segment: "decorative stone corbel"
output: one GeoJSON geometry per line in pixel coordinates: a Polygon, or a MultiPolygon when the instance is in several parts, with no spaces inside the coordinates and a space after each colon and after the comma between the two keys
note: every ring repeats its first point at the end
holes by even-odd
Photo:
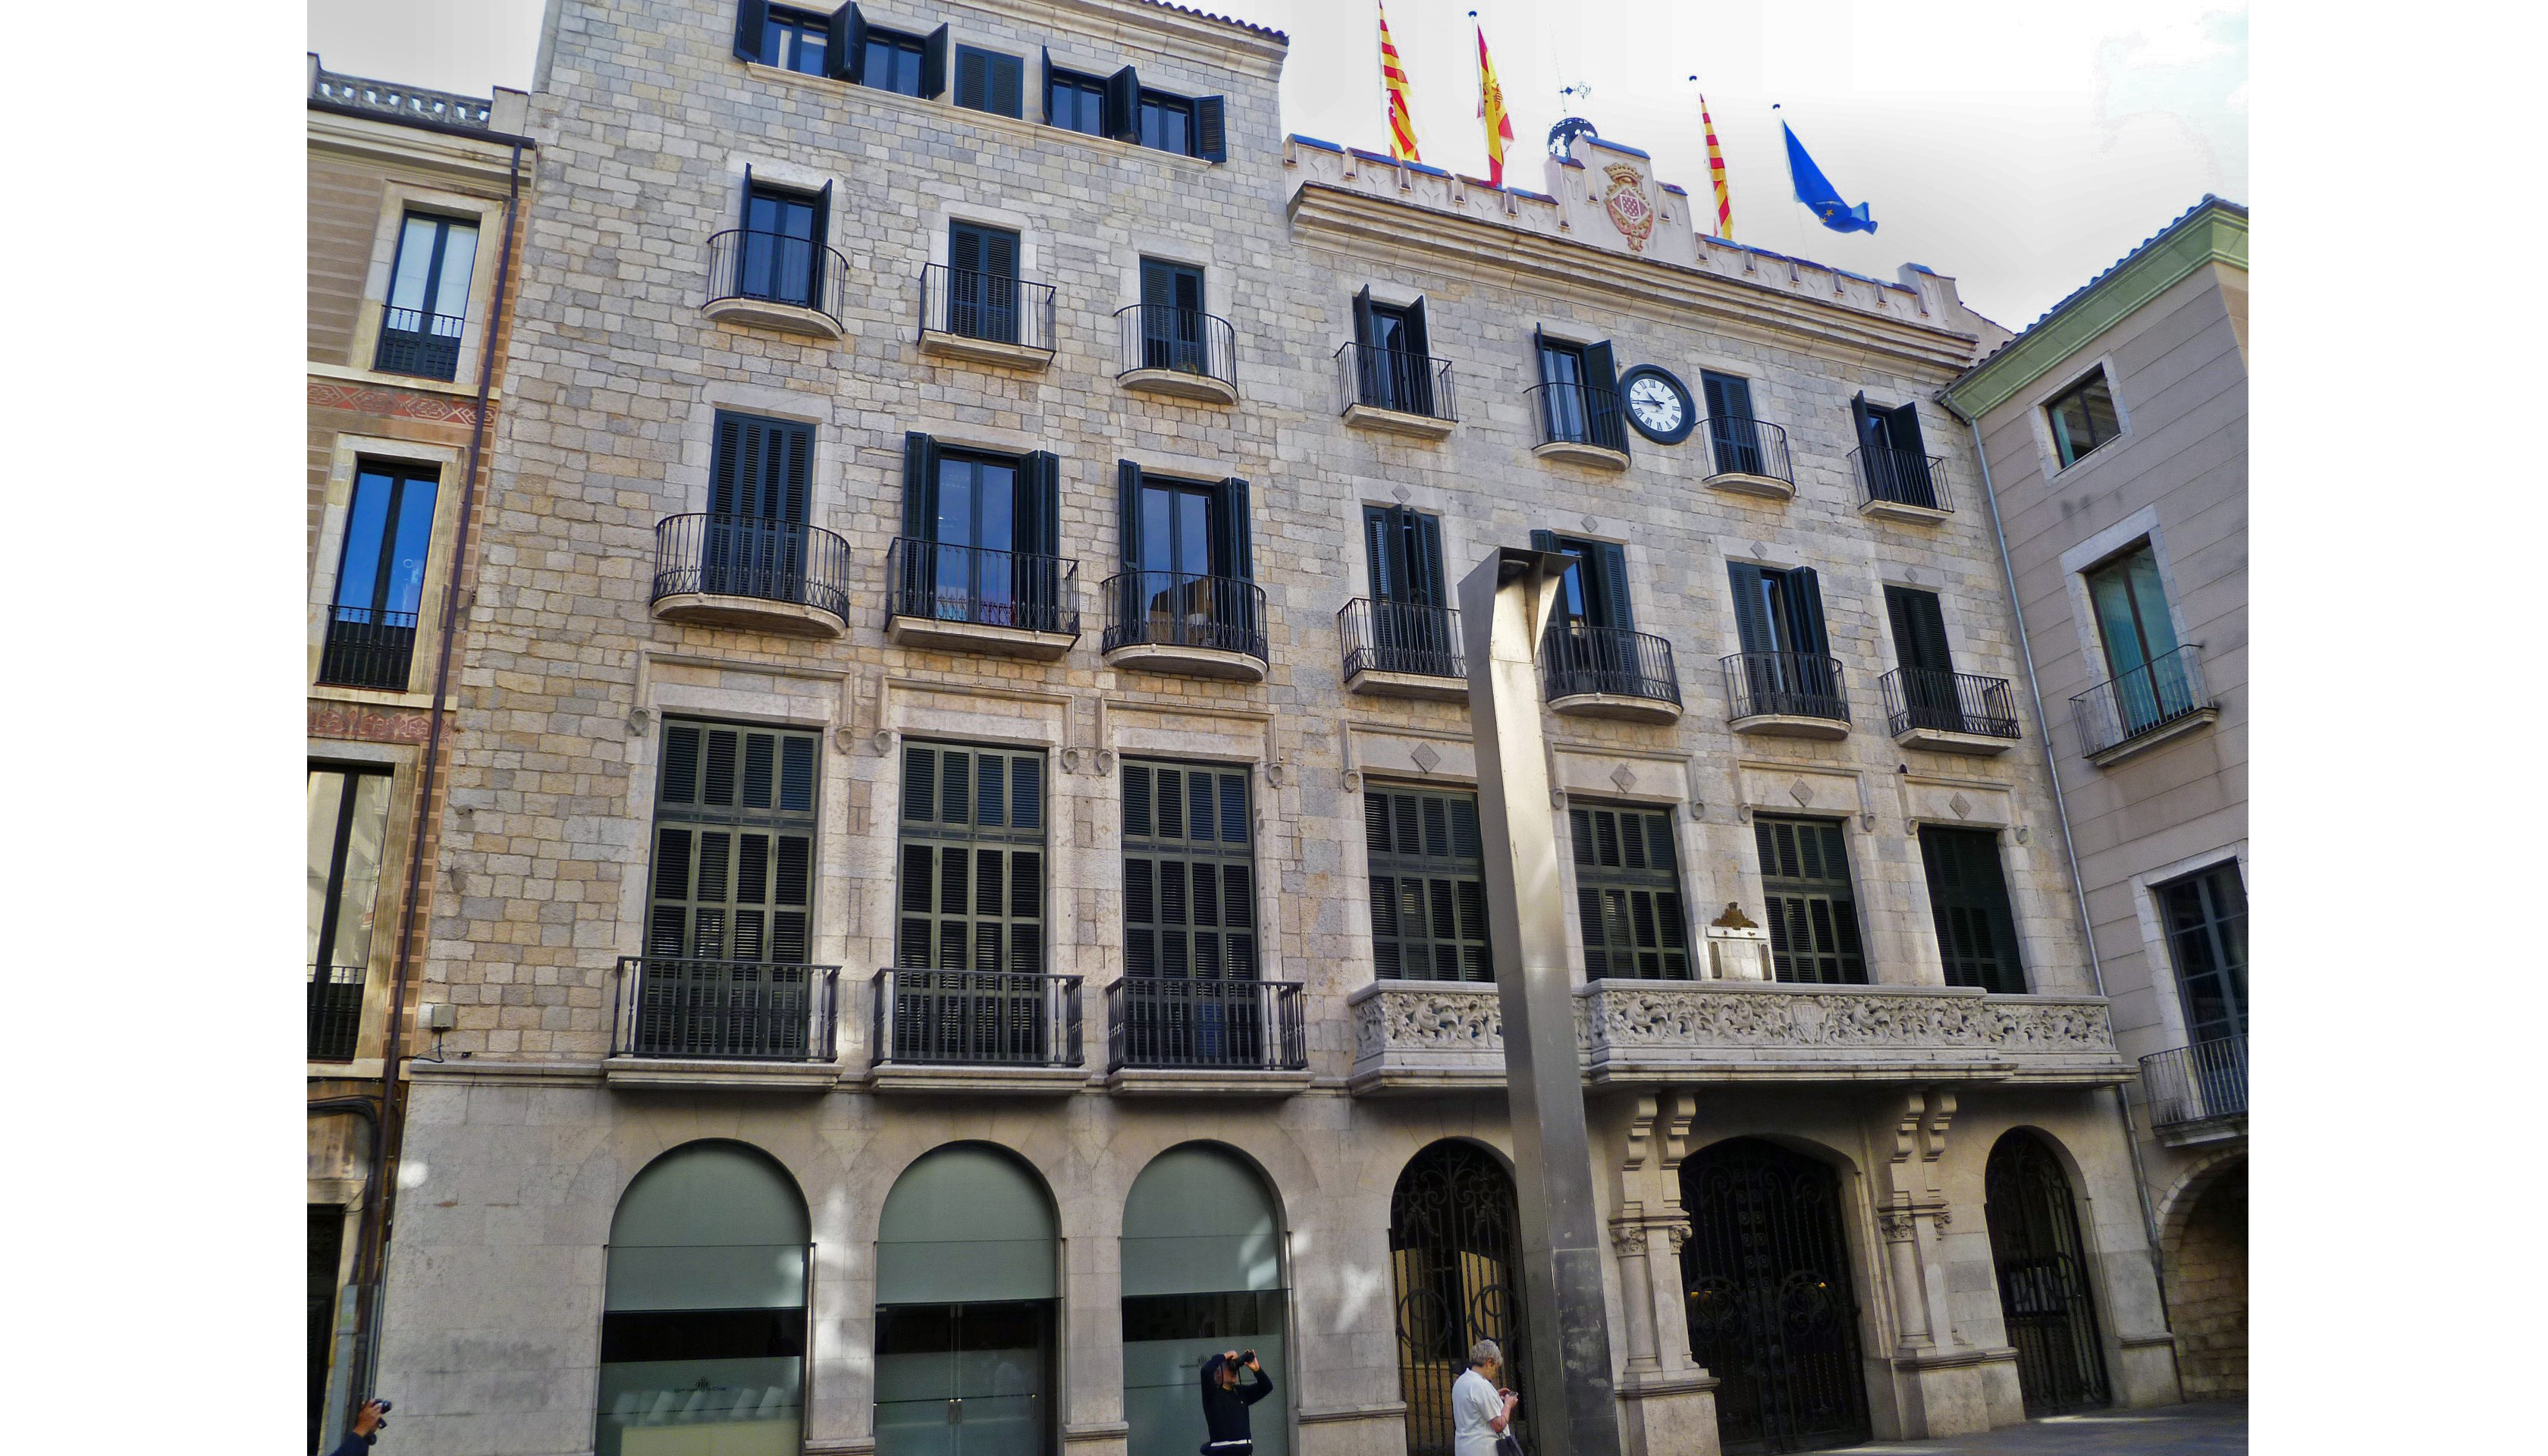
{"type": "Polygon", "coordinates": [[[626,716],[626,725],[629,736],[633,738],[640,738],[646,735],[651,724],[652,714],[646,707],[631,707],[626,716]]]}
{"type": "Polygon", "coordinates": [[[1623,1256],[1644,1257],[1648,1252],[1648,1225],[1641,1219],[1623,1219],[1611,1221],[1610,1229],[1615,1251],[1623,1256]]]}
{"type": "Polygon", "coordinates": [[[856,752],[860,736],[854,726],[844,725],[835,729],[832,736],[834,745],[837,750],[844,753],[856,752]]]}
{"type": "Polygon", "coordinates": [[[869,737],[870,746],[878,757],[888,756],[892,753],[899,736],[896,730],[889,728],[878,728],[869,737]]]}

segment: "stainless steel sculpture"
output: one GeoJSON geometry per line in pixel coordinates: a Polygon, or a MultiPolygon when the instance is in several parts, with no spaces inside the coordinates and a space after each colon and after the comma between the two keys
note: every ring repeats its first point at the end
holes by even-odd
{"type": "Polygon", "coordinates": [[[1620,1450],[1588,1133],[1577,1052],[1558,848],[1544,739],[1536,649],[1575,556],[1502,547],[1467,577],[1460,587],[1494,960],[1501,1002],[1520,1227],[1533,1425],[1541,1456],[1617,1456],[1620,1450]]]}

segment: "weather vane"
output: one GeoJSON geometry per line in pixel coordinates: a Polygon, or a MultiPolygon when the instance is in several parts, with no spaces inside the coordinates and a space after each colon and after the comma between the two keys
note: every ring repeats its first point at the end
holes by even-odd
{"type": "MultiPolygon", "coordinates": [[[[1553,126],[1549,135],[1548,144],[1551,155],[1563,158],[1569,154],[1572,144],[1579,136],[1597,137],[1597,131],[1592,122],[1579,116],[1569,115],[1553,126]]],[[[1588,82],[1572,82],[1558,89],[1570,112],[1590,98],[1593,90],[1588,82]]]]}

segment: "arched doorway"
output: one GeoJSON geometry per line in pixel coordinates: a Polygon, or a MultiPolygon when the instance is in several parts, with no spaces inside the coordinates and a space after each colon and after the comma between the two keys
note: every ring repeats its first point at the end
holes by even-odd
{"type": "Polygon", "coordinates": [[[792,1178],[766,1154],[738,1142],[703,1140],[668,1152],[641,1171],[622,1196],[613,1220],[607,1256],[595,1435],[595,1456],[791,1456],[800,1449],[809,1224],[803,1199],[792,1178]]]}
{"type": "Polygon", "coordinates": [[[1224,1149],[1193,1143],[1163,1152],[1145,1167],[1127,1196],[1122,1236],[1122,1326],[1129,1456],[1191,1456],[1208,1440],[1197,1394],[1202,1364],[1210,1355],[1232,1349],[1254,1349],[1275,1393],[1250,1411],[1255,1456],[1288,1456],[1288,1424],[1282,1413],[1293,1393],[1286,1360],[1285,1285],[1279,1221],[1270,1192],[1254,1170],[1224,1149]]]}
{"type": "Polygon", "coordinates": [[[1055,1221],[1049,1196],[1037,1175],[1007,1151],[985,1144],[960,1143],[935,1149],[911,1165],[896,1182],[881,1211],[878,1242],[875,1383],[877,1456],[1050,1456],[1054,1437],[1054,1359],[1059,1286],[1055,1221]]]}
{"type": "Polygon", "coordinates": [[[2189,1191],[2178,1195],[2162,1247],[2168,1282],[2168,1307],[2177,1347],[2180,1378],[2186,1400],[2206,1400],[2244,1395],[2247,1391],[2247,1167],[2244,1155],[2203,1172],[2189,1191]]]}
{"type": "MultiPolygon", "coordinates": [[[[1410,1456],[1451,1456],[1454,1444],[1450,1393],[1472,1345],[1482,1337],[1496,1340],[1504,1354],[1500,1384],[1528,1394],[1516,1198],[1509,1175],[1494,1156],[1476,1143],[1446,1138],[1421,1149],[1400,1175],[1392,1200],[1391,1245],[1400,1371],[1410,1456]]],[[[1517,1411],[1511,1428],[1527,1448],[1532,1446],[1527,1406],[1517,1411]]]]}
{"type": "Polygon", "coordinates": [[[1986,1218],[2007,1337],[2017,1351],[2021,1389],[2027,1414],[2035,1416],[2106,1406],[2109,1396],[2100,1332],[2073,1193],[2055,1153],[2037,1135],[2018,1129],[2003,1136],[1994,1146],[1985,1168],[1986,1218]]]}
{"type": "Polygon", "coordinates": [[[1851,1277],[1838,1178],[1823,1162],[1760,1139],[1736,1138],[1714,1144],[1683,1162],[1681,1178],[1692,1228],[1682,1255],[1692,1357],[1719,1380],[1716,1401],[1721,1445],[1726,1453],[1811,1450],[1864,1442],[1871,1435],[1859,1341],[1859,1310],[1851,1277]]]}

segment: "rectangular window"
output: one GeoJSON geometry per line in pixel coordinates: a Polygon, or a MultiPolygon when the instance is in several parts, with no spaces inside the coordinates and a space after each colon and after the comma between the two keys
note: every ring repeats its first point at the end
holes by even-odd
{"type": "Polygon", "coordinates": [[[912,97],[923,97],[924,64],[928,47],[924,38],[868,27],[865,32],[863,69],[859,79],[864,85],[912,97]]]}
{"type": "Polygon", "coordinates": [[[2120,421],[2102,367],[2047,406],[2059,464],[2067,466],[2120,434],[2120,421]]]}
{"type": "Polygon", "coordinates": [[[1740,669],[1730,684],[1739,699],[1734,705],[1735,717],[1774,714],[1847,719],[1839,669],[1829,654],[1817,574],[1808,568],[1777,569],[1743,563],[1728,563],[1741,650],[1740,669]]]}
{"type": "Polygon", "coordinates": [[[898,568],[888,614],[1060,632],[1068,596],[1058,552],[1058,457],[1044,451],[1020,457],[945,448],[931,436],[917,431],[906,434],[903,513],[898,568]]]}
{"type": "Polygon", "coordinates": [[[1434,414],[1433,378],[1422,300],[1402,307],[1374,302],[1367,286],[1354,299],[1358,367],[1357,382],[1360,402],[1374,408],[1427,415],[1434,414]]]}
{"type": "Polygon", "coordinates": [[[1865,984],[1868,979],[1840,821],[1780,818],[1756,814],[1754,818],[1775,975],[1778,981],[1865,984]]]}
{"type": "Polygon", "coordinates": [[[1023,118],[1023,58],[984,50],[971,46],[957,46],[956,54],[955,104],[959,107],[1015,118],[1023,118]]]}
{"type": "Polygon", "coordinates": [[[1206,335],[1206,298],[1204,269],[1188,264],[1146,257],[1140,259],[1141,320],[1141,368],[1211,374],[1206,335]]]}
{"type": "Polygon", "coordinates": [[[1755,417],[1748,379],[1712,371],[1701,371],[1702,394],[1715,472],[1719,474],[1773,475],[1763,435],[1755,417]]]}
{"type": "Polygon", "coordinates": [[[895,963],[903,967],[1042,974],[1045,969],[1046,922],[1043,876],[1046,843],[1044,757],[1037,752],[912,742],[904,746],[900,839],[899,924],[895,963]]]}
{"type": "Polygon", "coordinates": [[[1249,482],[1236,477],[1210,484],[1148,475],[1133,461],[1119,461],[1119,531],[1124,571],[1116,580],[1112,632],[1130,634],[1122,640],[1206,646],[1265,656],[1260,590],[1253,586],[1249,482]]]}
{"type": "Polygon", "coordinates": [[[813,732],[682,719],[666,720],[657,796],[646,953],[650,959],[803,966],[810,959],[811,890],[814,881],[819,736],[813,732]]]}
{"type": "Polygon", "coordinates": [[[811,308],[820,307],[829,192],[828,183],[820,194],[806,194],[750,180],[747,173],[743,233],[737,254],[733,294],[811,308]]]}
{"type": "Polygon", "coordinates": [[[1955,674],[1952,653],[1944,628],[1941,601],[1936,592],[1888,585],[1883,590],[1895,650],[1903,709],[1911,726],[1953,732],[1968,731],[1955,674]]]}
{"type": "Polygon", "coordinates": [[[1935,509],[1940,505],[1915,404],[1889,408],[1869,403],[1863,393],[1854,400],[1852,410],[1866,487],[1872,499],[1935,509]]]}
{"type": "Polygon", "coordinates": [[[807,74],[823,75],[826,70],[826,48],[831,22],[828,16],[773,7],[768,11],[759,58],[766,64],[807,74]]]}
{"type": "Polygon", "coordinates": [[[2189,714],[2200,705],[2195,680],[2180,647],[2151,546],[2145,539],[2084,574],[2111,682],[2116,729],[2126,739],[2189,714]]]}
{"type": "Polygon", "coordinates": [[[1252,879],[1252,816],[1247,770],[1127,760],[1122,767],[1126,976],[1241,980],[1256,978],[1259,972],[1252,879]]]}
{"type": "Polygon", "coordinates": [[[1663,811],[1595,805],[1570,806],[1569,814],[1587,979],[1690,979],[1691,973],[1687,925],[1684,911],[1671,816],[1663,811]]]}
{"type": "Polygon", "coordinates": [[[1375,974],[1386,979],[1493,982],[1477,799],[1475,795],[1366,786],[1364,790],[1375,974]]]}
{"type": "Polygon", "coordinates": [[[1104,111],[1106,83],[1101,78],[1051,68],[1046,58],[1046,119],[1049,125],[1092,136],[1105,136],[1104,111]]]}
{"type": "Polygon", "coordinates": [[[951,223],[949,250],[948,330],[962,336],[1011,343],[1019,340],[1020,293],[1017,284],[1022,248],[1018,232],[962,222],[951,223]]]}
{"type": "Polygon", "coordinates": [[[2247,1032],[2247,909],[2238,865],[2232,860],[2156,887],[2169,948],[2176,971],[2190,1044],[2200,1044],[2247,1032]]]}
{"type": "Polygon", "coordinates": [[[1540,422],[1543,442],[1587,443],[1626,453],[1625,418],[1619,403],[1613,345],[1608,341],[1582,343],[1553,339],[1534,329],[1534,348],[1540,374],[1540,422]]]}
{"type": "Polygon", "coordinates": [[[374,367],[379,371],[447,380],[455,377],[477,243],[476,223],[410,213],[404,218],[374,367]]]}
{"type": "Polygon", "coordinates": [[[346,521],[344,542],[318,680],[320,683],[402,691],[408,687],[438,491],[438,471],[427,466],[364,462],[358,468],[346,521]]]}
{"type": "Polygon", "coordinates": [[[380,770],[313,765],[307,778],[308,862],[308,1054],[311,1060],[347,1061],[356,1053],[365,979],[373,953],[376,908],[386,846],[391,775],[380,770]]]}
{"type": "Polygon", "coordinates": [[[1947,985],[1975,987],[1998,994],[2023,994],[2026,983],[1995,832],[1923,824],[1919,837],[1938,942],[1944,961],[1947,985]]]}
{"type": "Polygon", "coordinates": [[[1138,124],[1139,128],[1138,144],[1182,155],[1193,155],[1193,105],[1187,99],[1145,89],[1140,94],[1138,124]]]}
{"type": "Polygon", "coordinates": [[[1366,635],[1350,645],[1349,651],[1369,654],[1358,659],[1363,667],[1382,672],[1457,676],[1463,648],[1452,632],[1438,517],[1403,506],[1366,506],[1363,512],[1370,590],[1366,635]]]}

